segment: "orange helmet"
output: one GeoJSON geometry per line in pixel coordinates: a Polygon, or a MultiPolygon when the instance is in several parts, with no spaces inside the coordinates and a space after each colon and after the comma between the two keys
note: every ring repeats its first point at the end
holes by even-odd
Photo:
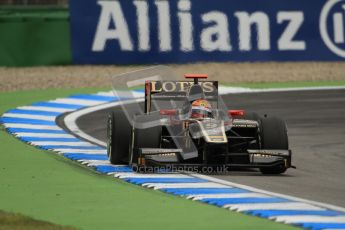
{"type": "Polygon", "coordinates": [[[191,118],[201,119],[204,118],[208,118],[212,117],[212,112],[210,103],[206,100],[204,99],[197,99],[199,100],[195,100],[192,104],[191,118]]]}

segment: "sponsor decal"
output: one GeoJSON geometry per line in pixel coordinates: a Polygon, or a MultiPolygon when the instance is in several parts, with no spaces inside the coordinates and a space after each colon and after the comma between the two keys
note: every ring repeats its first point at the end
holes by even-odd
{"type": "Polygon", "coordinates": [[[256,155],[263,155],[261,156],[267,155],[265,156],[271,155],[288,156],[290,154],[289,151],[290,150],[248,150],[249,153],[255,156],[256,155]]]}
{"type": "MultiPolygon", "coordinates": [[[[223,0],[214,1],[206,0],[202,2],[195,0],[70,0],[73,58],[75,63],[106,64],[117,64],[180,63],[200,61],[260,61],[317,60],[345,60],[345,0],[314,0],[312,5],[309,0],[237,0],[233,1],[223,0]]],[[[175,86],[166,84],[168,90],[175,86]]],[[[180,85],[181,90],[187,86],[180,85]]]]}
{"type": "Polygon", "coordinates": [[[158,156],[174,156],[177,154],[175,153],[166,153],[162,154],[158,154],[158,156]]]}
{"type": "Polygon", "coordinates": [[[264,158],[270,158],[275,157],[275,156],[264,154],[252,154],[253,157],[264,158]]]}
{"type": "MultiPolygon", "coordinates": [[[[97,3],[101,10],[92,45],[92,51],[97,52],[102,52],[106,47],[107,40],[117,40],[122,51],[132,51],[136,50],[142,52],[149,51],[156,48],[161,52],[171,52],[173,49],[173,38],[171,17],[175,15],[178,19],[178,25],[180,32],[174,36],[180,40],[178,50],[185,52],[193,52],[196,48],[196,42],[193,35],[193,29],[195,26],[192,19],[192,4],[196,3],[189,0],[171,1],[165,0],[157,0],[153,2],[156,7],[157,19],[157,37],[159,41],[157,47],[151,47],[150,26],[151,20],[148,12],[150,9],[149,2],[140,0],[132,1],[133,5],[132,8],[136,11],[137,21],[136,25],[137,27],[137,46],[135,47],[133,39],[130,33],[128,18],[125,17],[121,1],[117,1],[99,0],[97,3]],[[178,4],[174,12],[171,9],[173,4],[178,4]],[[114,28],[108,27],[112,23],[114,24],[114,28]]],[[[231,34],[229,30],[229,17],[224,12],[218,11],[210,11],[200,14],[199,23],[206,24],[198,37],[200,49],[207,52],[218,51],[230,51],[234,48],[231,42],[231,34]],[[217,36],[216,40],[212,36],[217,36]],[[215,25],[206,25],[211,23],[215,25]]],[[[257,11],[252,13],[245,11],[236,11],[232,14],[237,20],[238,34],[240,37],[238,47],[239,50],[248,51],[253,49],[250,39],[252,35],[251,26],[257,27],[257,48],[260,50],[267,50],[271,49],[270,36],[270,17],[264,12],[257,11]]],[[[305,41],[293,39],[301,27],[303,20],[303,12],[294,11],[292,12],[277,12],[275,23],[280,24],[287,20],[288,24],[278,37],[278,50],[305,50],[305,41]]]]}
{"type": "Polygon", "coordinates": [[[233,124],[233,127],[242,128],[256,128],[257,126],[258,125],[250,124],[233,124]]]}
{"type": "MultiPolygon", "coordinates": [[[[151,86],[151,91],[152,93],[165,92],[187,92],[187,91],[191,85],[192,86],[194,83],[190,81],[152,81],[150,82],[151,86]]],[[[212,82],[200,82],[197,84],[201,85],[205,93],[215,92],[215,87],[212,82]]]]}
{"type": "Polygon", "coordinates": [[[221,124],[215,122],[209,121],[205,121],[207,122],[203,122],[203,124],[206,130],[207,129],[211,129],[211,130],[216,128],[220,128],[220,126],[221,124]]]}
{"type": "Polygon", "coordinates": [[[325,44],[332,52],[340,57],[345,58],[345,17],[345,0],[328,0],[322,9],[320,17],[320,30],[321,36],[325,44]]]}
{"type": "Polygon", "coordinates": [[[149,148],[145,148],[141,149],[141,151],[143,154],[153,154],[166,155],[175,154],[177,152],[181,152],[181,150],[179,149],[161,149],[157,148],[153,149],[149,148]]]}

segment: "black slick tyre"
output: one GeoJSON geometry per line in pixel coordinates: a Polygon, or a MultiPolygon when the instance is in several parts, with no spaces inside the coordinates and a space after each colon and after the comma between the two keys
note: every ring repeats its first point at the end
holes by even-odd
{"type": "Polygon", "coordinates": [[[107,153],[109,161],[113,164],[119,164],[128,163],[129,145],[130,142],[131,126],[125,114],[121,111],[115,111],[110,113],[108,117],[107,128],[107,153]]]}
{"type": "MultiPolygon", "coordinates": [[[[289,149],[288,140],[287,130],[285,122],[281,119],[274,117],[264,118],[260,119],[261,123],[261,144],[262,149],[274,149],[287,150],[289,149]]],[[[279,174],[284,173],[287,169],[283,163],[279,165],[270,167],[263,167],[259,170],[264,174],[279,174]]]]}

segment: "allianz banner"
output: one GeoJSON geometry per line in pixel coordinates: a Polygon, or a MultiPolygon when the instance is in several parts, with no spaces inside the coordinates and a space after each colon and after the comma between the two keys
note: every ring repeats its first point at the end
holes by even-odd
{"type": "Polygon", "coordinates": [[[72,48],[74,63],[79,64],[141,64],[164,63],[178,63],[210,61],[345,61],[345,0],[197,0],[70,0],[72,43],[72,48]]]}

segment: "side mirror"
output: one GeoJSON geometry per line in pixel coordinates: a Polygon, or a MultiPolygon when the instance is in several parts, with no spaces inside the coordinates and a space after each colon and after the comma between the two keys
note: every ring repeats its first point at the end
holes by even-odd
{"type": "Polygon", "coordinates": [[[245,114],[245,110],[228,110],[228,116],[232,116],[236,117],[237,116],[244,116],[245,114]]]}
{"type": "Polygon", "coordinates": [[[169,109],[165,110],[160,110],[160,115],[168,115],[172,116],[177,115],[177,110],[172,109],[169,109]]]}

